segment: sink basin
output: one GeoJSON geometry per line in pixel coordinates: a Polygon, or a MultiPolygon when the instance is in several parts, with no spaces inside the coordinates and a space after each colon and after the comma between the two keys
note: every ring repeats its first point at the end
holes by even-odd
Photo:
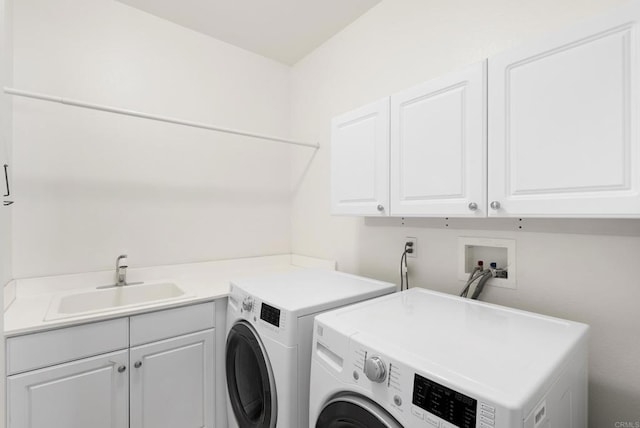
{"type": "Polygon", "coordinates": [[[73,317],[134,307],[156,304],[160,302],[185,299],[190,297],[179,287],[175,284],[167,282],[168,283],[155,283],[108,288],[55,296],[52,301],[44,321],[69,317],[73,317]]]}

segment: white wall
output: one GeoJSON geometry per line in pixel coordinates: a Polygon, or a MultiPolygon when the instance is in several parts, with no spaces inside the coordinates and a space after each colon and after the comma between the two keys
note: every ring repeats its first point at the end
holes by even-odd
{"type": "MultiPolygon", "coordinates": [[[[590,426],[594,428],[614,427],[617,421],[640,421],[640,343],[637,330],[640,325],[638,267],[640,253],[639,222],[628,222],[632,237],[557,233],[566,222],[547,223],[555,233],[536,233],[509,231],[454,230],[442,228],[391,226],[391,222],[366,222],[360,218],[342,218],[329,216],[329,170],[330,119],[334,116],[379,98],[487,57],[519,43],[615,6],[623,0],[548,0],[526,1],[500,0],[385,0],[294,67],[292,94],[293,134],[300,138],[320,140],[323,147],[312,163],[301,157],[294,163],[293,252],[338,260],[339,269],[398,282],[399,261],[405,236],[418,237],[418,258],[411,260],[412,284],[452,293],[458,292],[462,285],[457,279],[457,236],[486,236],[517,239],[518,290],[488,289],[483,298],[488,301],[585,322],[592,326],[590,358],[590,426]],[[304,170],[304,180],[298,179],[304,170]]],[[[604,230],[616,228],[603,221],[594,223],[604,230]]],[[[487,229],[480,221],[478,229],[487,229]]]]}
{"type": "MultiPolygon", "coordinates": [[[[37,101],[14,99],[14,160],[16,204],[14,210],[13,268],[15,278],[106,269],[110,269],[118,254],[128,252],[130,267],[281,253],[290,251],[290,150],[288,146],[37,101]]],[[[289,131],[289,68],[111,0],[22,0],[14,2],[14,86],[20,89],[179,118],[286,137],[289,131]]]]}
{"type": "MultiPolygon", "coordinates": [[[[8,164],[12,165],[10,161],[11,157],[11,143],[12,129],[11,125],[12,111],[11,99],[0,90],[0,187],[1,195],[6,194],[3,165],[8,164]]],[[[11,20],[6,18],[11,13],[10,3],[0,0],[0,88],[11,82],[11,69],[10,65],[11,53],[11,33],[10,28],[11,20]]],[[[12,277],[11,266],[11,217],[13,207],[0,206],[0,287],[4,286],[12,277]]]]}
{"type": "MultiPolygon", "coordinates": [[[[11,83],[11,53],[12,49],[11,36],[11,1],[0,0],[0,88],[11,83]]],[[[0,290],[4,290],[4,287],[12,277],[11,264],[11,232],[12,206],[6,207],[0,205],[0,290]]],[[[10,98],[5,96],[3,92],[0,92],[0,167],[6,163],[11,165],[11,145],[12,134],[11,130],[12,106],[10,98]]],[[[0,428],[5,426],[5,366],[4,362],[5,348],[5,341],[0,339],[0,428]]],[[[0,176],[0,183],[1,195],[5,195],[4,177],[0,176]]],[[[0,308],[4,309],[4,293],[0,293],[0,308]]],[[[0,331],[4,331],[4,317],[0,317],[0,331]]]]}

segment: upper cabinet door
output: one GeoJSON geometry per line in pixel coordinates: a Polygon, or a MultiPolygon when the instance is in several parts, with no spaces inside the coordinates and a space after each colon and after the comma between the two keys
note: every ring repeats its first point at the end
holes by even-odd
{"type": "Polygon", "coordinates": [[[633,2],[610,14],[538,42],[517,48],[489,59],[489,199],[491,216],[605,217],[640,216],[639,147],[638,124],[640,27],[640,2],[633,2]]]}
{"type": "Polygon", "coordinates": [[[371,216],[389,216],[388,190],[389,176],[389,99],[385,98],[333,119],[332,124],[331,150],[332,182],[331,186],[332,214],[345,214],[371,216]]]}
{"type": "Polygon", "coordinates": [[[402,92],[391,97],[391,214],[395,216],[435,216],[486,217],[486,62],[482,62],[402,92]]]}

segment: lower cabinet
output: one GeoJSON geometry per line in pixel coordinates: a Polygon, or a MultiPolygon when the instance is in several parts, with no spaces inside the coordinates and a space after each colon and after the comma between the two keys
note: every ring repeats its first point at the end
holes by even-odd
{"type": "Polygon", "coordinates": [[[129,426],[129,378],[127,370],[128,358],[128,350],[121,351],[54,366],[9,377],[7,382],[8,394],[8,428],[125,428],[129,426]]]}
{"type": "Polygon", "coordinates": [[[129,356],[131,369],[130,378],[130,428],[190,428],[213,427],[214,399],[212,376],[214,369],[214,334],[213,329],[193,334],[137,347],[131,348],[129,356]]]}
{"type": "Polygon", "coordinates": [[[7,339],[7,428],[213,428],[215,403],[214,382],[214,355],[215,333],[213,326],[215,318],[213,303],[145,314],[125,319],[130,329],[121,329],[123,319],[83,325],[7,339]],[[106,329],[113,332],[112,336],[124,335],[119,343],[126,343],[127,348],[90,357],[92,347],[85,338],[93,331],[104,333],[106,329]],[[50,357],[36,359],[37,368],[24,365],[25,357],[34,353],[50,357]]]}

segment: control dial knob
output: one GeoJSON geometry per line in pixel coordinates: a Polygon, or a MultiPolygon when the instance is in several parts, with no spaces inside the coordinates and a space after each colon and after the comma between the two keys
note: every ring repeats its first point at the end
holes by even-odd
{"type": "Polygon", "coordinates": [[[387,374],[386,366],[384,362],[378,356],[374,356],[365,360],[364,372],[368,379],[372,381],[372,382],[381,383],[385,381],[387,374]]]}
{"type": "Polygon", "coordinates": [[[254,304],[253,298],[249,296],[248,296],[243,299],[242,306],[243,310],[248,312],[252,311],[254,304]]]}

